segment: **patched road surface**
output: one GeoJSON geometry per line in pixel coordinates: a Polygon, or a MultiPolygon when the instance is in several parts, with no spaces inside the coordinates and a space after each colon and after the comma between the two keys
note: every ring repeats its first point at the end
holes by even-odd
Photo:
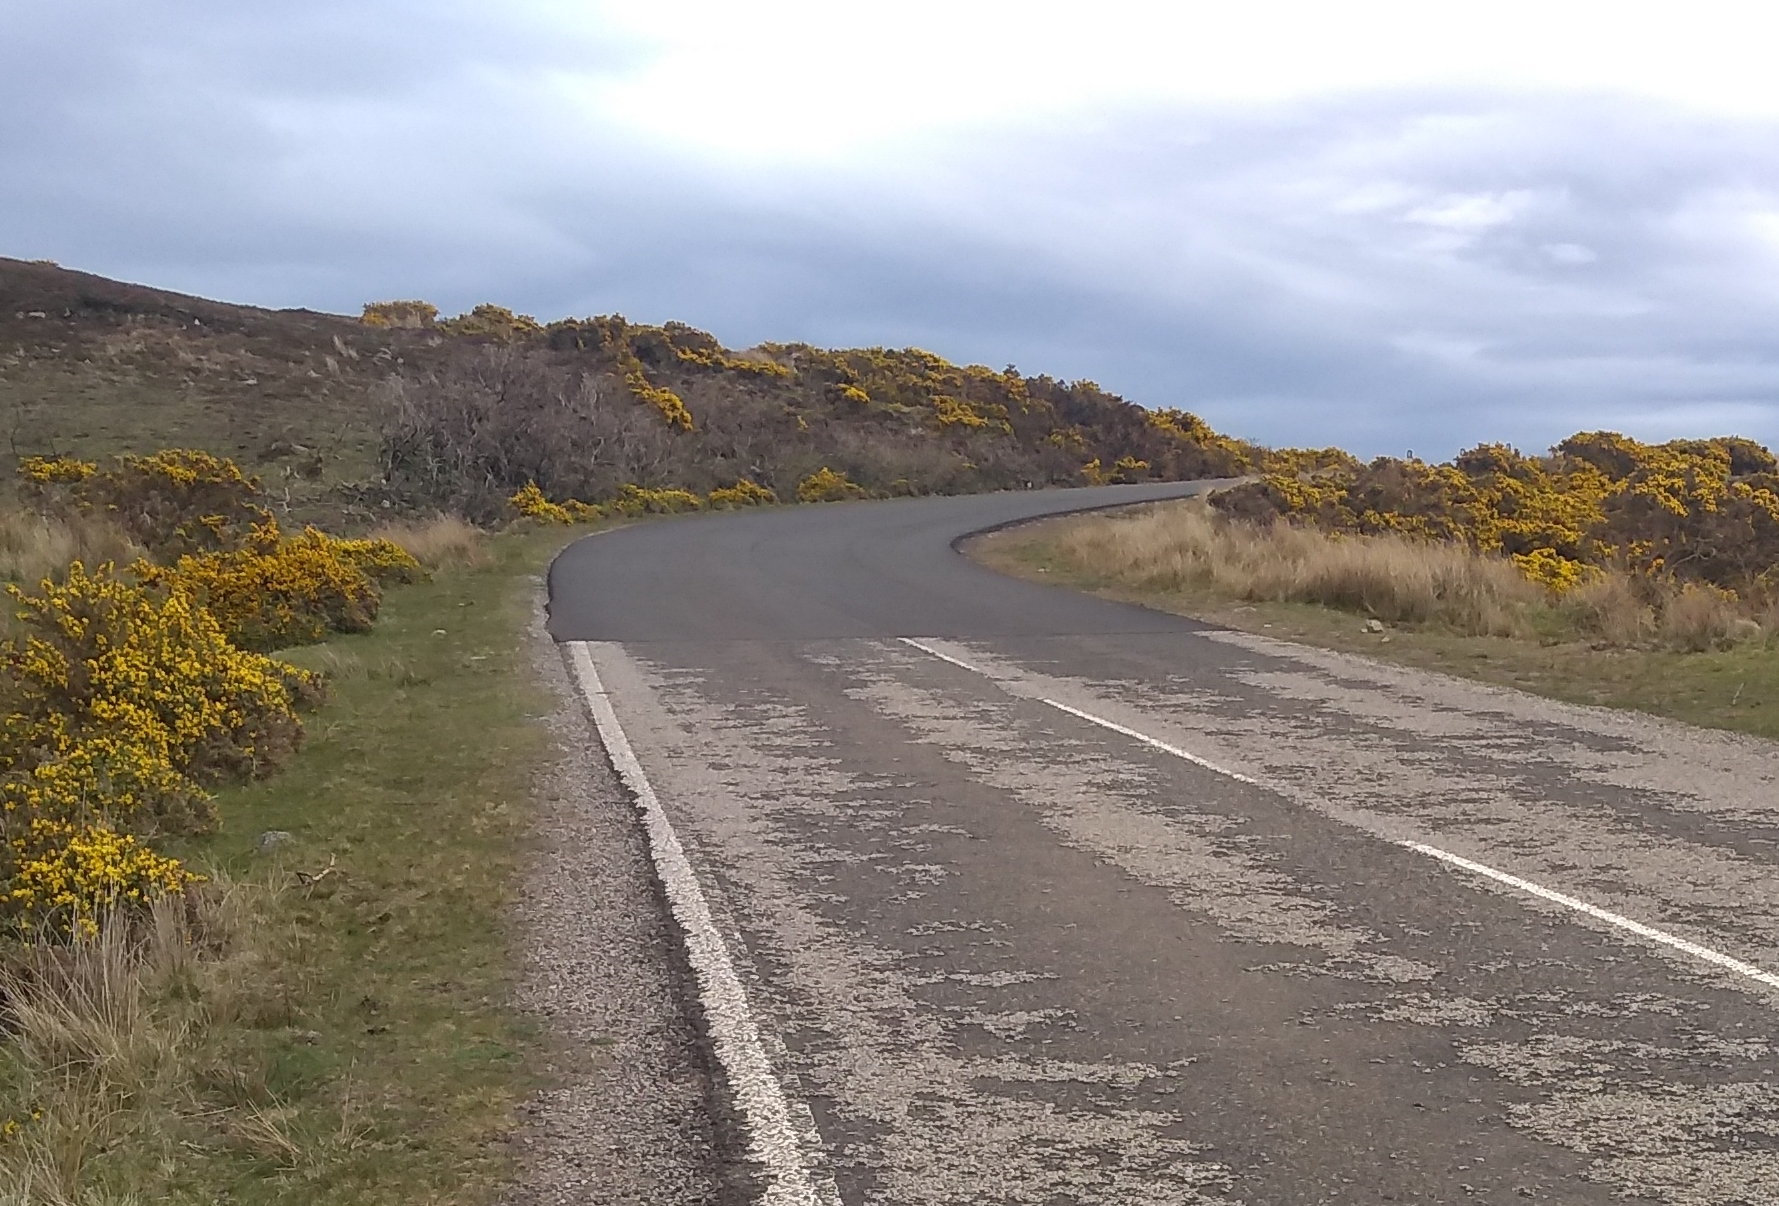
{"type": "Polygon", "coordinates": [[[1185,492],[1178,486],[820,506],[639,525],[575,544],[552,569],[551,631],[588,669],[684,853],[686,867],[744,999],[722,1006],[763,1051],[777,1093],[795,1141],[747,1148],[752,1115],[731,1093],[730,1161],[753,1164],[748,1192],[767,1202],[1116,1204],[1251,1203],[1779,1203],[1779,1056],[1772,1033],[1779,986],[1779,746],[1618,713],[1586,709],[1222,630],[992,574],[951,550],[964,532],[1049,511],[1185,492]]]}

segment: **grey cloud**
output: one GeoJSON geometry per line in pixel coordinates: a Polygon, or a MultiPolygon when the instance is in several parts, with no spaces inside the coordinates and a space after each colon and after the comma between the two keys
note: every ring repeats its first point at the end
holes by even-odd
{"type": "Polygon", "coordinates": [[[1620,426],[1653,437],[1731,430],[1779,442],[1779,241],[1762,242],[1745,217],[1763,206],[1779,213],[1779,144],[1771,127],[1706,119],[1627,100],[1468,94],[1382,95],[1260,109],[1112,113],[1050,129],[978,131],[887,151],[875,166],[740,168],[696,160],[586,123],[553,89],[552,72],[619,70],[639,49],[548,27],[549,9],[320,4],[288,12],[251,6],[11,6],[0,46],[0,105],[28,119],[0,126],[0,250],[241,301],[350,310],[372,297],[425,296],[450,310],[491,299],[546,317],[610,310],[707,326],[728,342],[914,343],[953,357],[1095,380],[1144,403],[1187,406],[1235,432],[1276,443],[1342,443],[1357,450],[1444,453],[1479,439],[1506,439],[1536,449],[1582,426],[1620,426]]]}

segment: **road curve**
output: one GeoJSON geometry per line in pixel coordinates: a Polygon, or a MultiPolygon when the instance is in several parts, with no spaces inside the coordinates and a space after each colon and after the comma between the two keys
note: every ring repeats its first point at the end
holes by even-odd
{"type": "Polygon", "coordinates": [[[695,896],[705,959],[727,968],[735,998],[703,1002],[713,1043],[757,1045],[729,1092],[740,1122],[732,1156],[765,1202],[1030,1203],[1660,1202],[1684,1206],[1779,1203],[1779,1054],[1771,1034],[1779,992],[1779,750],[1769,743],[1550,701],[1241,634],[991,574],[951,550],[962,533],[1055,511],[1170,496],[1181,486],[1146,486],[794,508],[638,525],[578,542],[551,569],[550,628],[579,670],[613,761],[682,859],[662,872],[676,917],[695,896]]]}

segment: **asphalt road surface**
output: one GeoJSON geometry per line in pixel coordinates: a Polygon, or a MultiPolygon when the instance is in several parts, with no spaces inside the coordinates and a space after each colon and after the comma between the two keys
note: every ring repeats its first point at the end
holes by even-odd
{"type": "Polygon", "coordinates": [[[1779,1052],[1771,1031],[1779,992],[1779,746],[1633,716],[1576,707],[1223,630],[993,574],[952,551],[962,533],[1052,511],[1183,492],[1181,487],[1137,487],[809,507],[651,523],[593,537],[566,550],[551,572],[551,630],[579,669],[614,762],[646,807],[668,900],[686,933],[750,1191],[771,1203],[1496,1203],[1779,1203],[1779,1052]]]}

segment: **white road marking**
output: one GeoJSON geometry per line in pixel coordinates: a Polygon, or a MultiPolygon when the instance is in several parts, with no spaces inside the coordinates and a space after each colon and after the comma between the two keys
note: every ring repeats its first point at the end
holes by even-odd
{"type": "MultiPolygon", "coordinates": [[[[1415,840],[1384,838],[1394,844],[1579,913],[1659,945],[1663,945],[1772,988],[1779,988],[1779,976],[1732,956],[1544,886],[1431,845],[1415,840]]],[[[1037,697],[1042,703],[1087,722],[1119,734],[1236,781],[1269,790],[1263,782],[1224,767],[1140,731],[1049,698],[1037,697]]],[[[931,656],[996,681],[988,672],[909,637],[900,641],[931,656]]]]}
{"type": "Polygon", "coordinates": [[[827,1206],[838,1201],[830,1185],[820,1185],[804,1158],[785,1093],[768,1060],[741,983],[686,854],[622,728],[595,667],[587,642],[567,642],[576,678],[612,764],[632,796],[643,821],[652,858],[674,918],[678,924],[697,983],[710,1040],[747,1138],[748,1154],[765,1181],[761,1202],[767,1206],[827,1206]]]}
{"type": "Polygon", "coordinates": [[[985,671],[974,665],[939,651],[912,638],[902,637],[900,641],[933,657],[985,677],[990,677],[985,671]]]}
{"type": "Polygon", "coordinates": [[[1559,904],[1657,943],[1668,946],[1771,987],[1779,988],[1779,976],[1720,952],[1522,878],[1423,843],[1403,840],[1399,845],[1546,900],[1559,904]]]}

